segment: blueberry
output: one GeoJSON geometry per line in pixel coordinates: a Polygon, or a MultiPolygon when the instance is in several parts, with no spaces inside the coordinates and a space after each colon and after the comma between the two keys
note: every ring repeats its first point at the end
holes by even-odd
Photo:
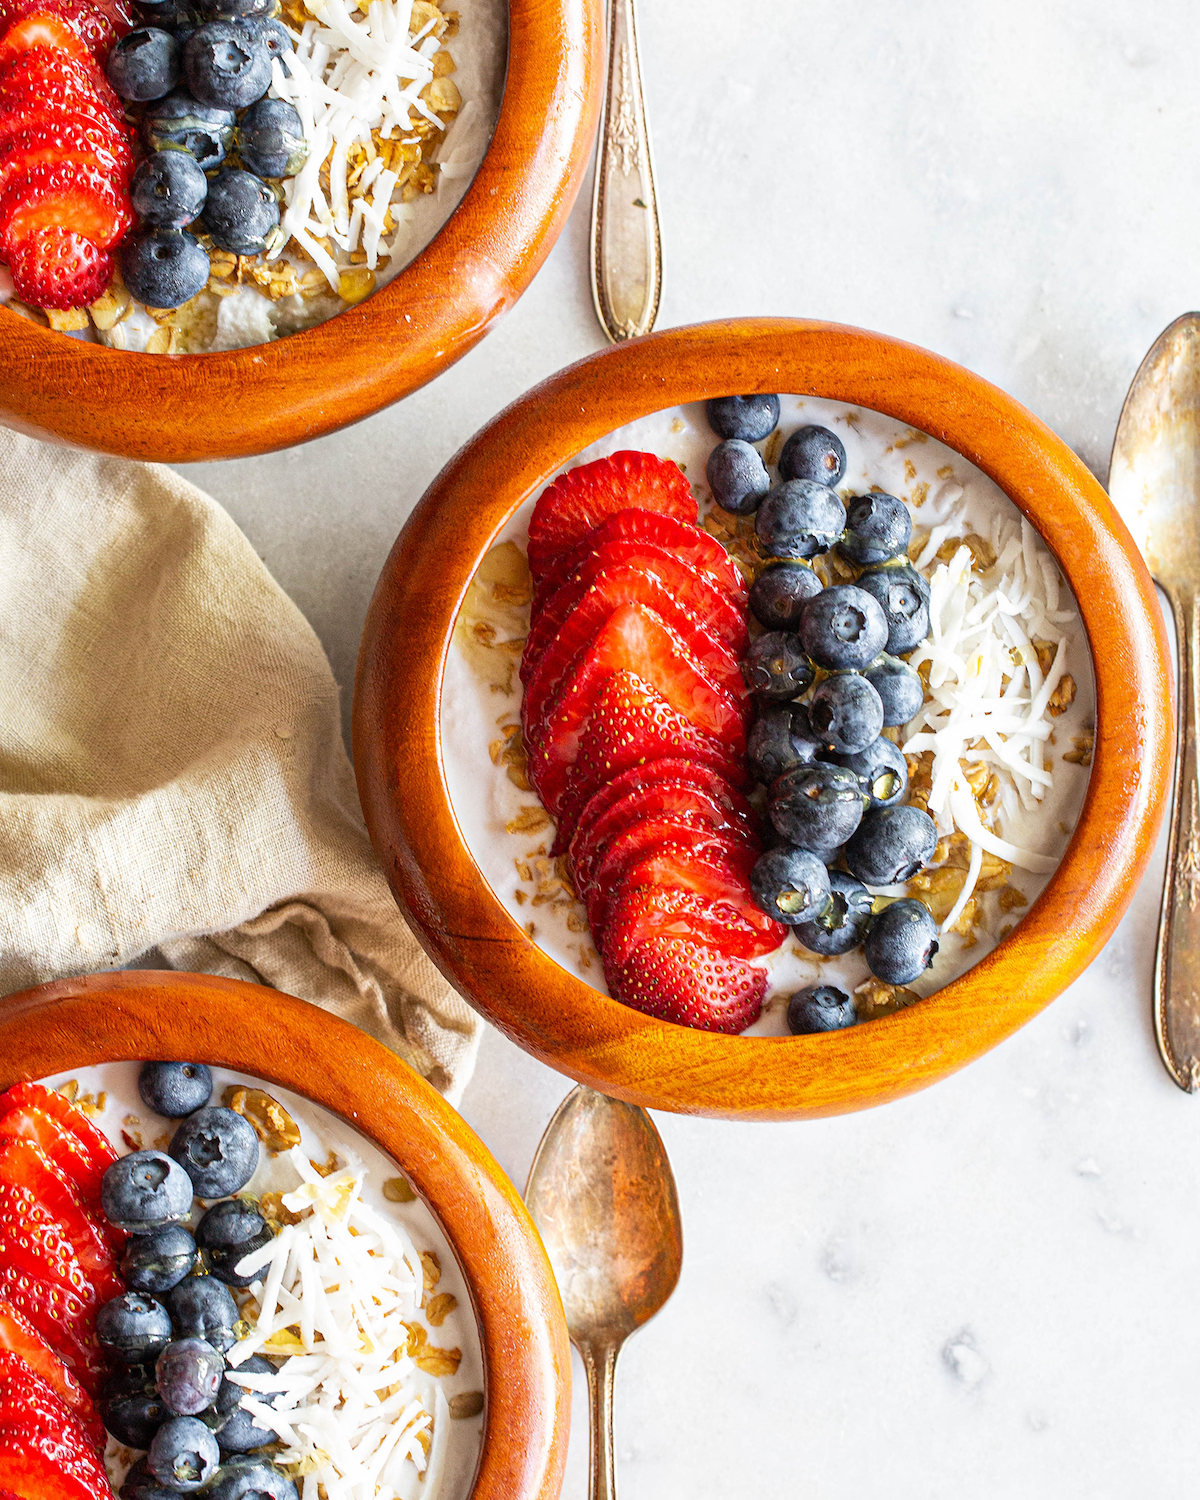
{"type": "Polygon", "coordinates": [[[817,573],[804,560],[780,561],[768,567],[757,578],[749,591],[749,605],[754,616],[766,630],[795,632],[804,604],[822,590],[823,585],[817,573]]]}
{"type": "Polygon", "coordinates": [[[182,1225],[172,1224],[146,1233],[131,1235],[121,1260],[121,1272],[128,1286],[134,1290],[156,1294],[166,1293],[193,1269],[198,1249],[191,1233],[182,1225]]]}
{"type": "Polygon", "coordinates": [[[849,500],[846,504],[846,528],[840,543],[841,551],[854,562],[863,566],[882,563],[906,553],[912,531],[911,515],[904,501],[891,495],[880,493],[869,493],[849,500]]]}
{"type": "Polygon", "coordinates": [[[823,853],[838,849],[855,832],[863,816],[864,800],[856,778],[850,770],[825,762],[817,761],[784,773],[771,787],[768,811],[773,826],[784,839],[805,849],[823,853]]]}
{"type": "Polygon", "coordinates": [[[725,439],[738,439],[752,443],[767,437],[774,429],[779,419],[780,406],[778,395],[754,394],[710,399],[705,406],[709,426],[718,437],[725,439]]]}
{"type": "Polygon", "coordinates": [[[119,1443],[140,1450],[146,1449],[158,1428],[171,1414],[157,1394],[152,1370],[142,1365],[133,1365],[114,1374],[104,1384],[98,1402],[98,1411],[106,1429],[119,1443]]]}
{"type": "Polygon", "coordinates": [[[205,19],[245,20],[265,18],[274,7],[274,0],[198,0],[205,19]]]}
{"type": "Polygon", "coordinates": [[[813,693],[808,705],[809,719],[814,736],[827,750],[843,754],[850,754],[867,748],[879,736],[884,720],[882,703],[875,689],[865,677],[853,672],[838,672],[824,679],[813,693]]]}
{"type": "Polygon", "coordinates": [[[763,634],[753,641],[741,662],[742,675],[750,690],[769,698],[786,699],[798,697],[811,685],[814,675],[812,664],[802,650],[798,636],[781,632],[763,634]]]}
{"type": "Polygon", "coordinates": [[[190,1338],[170,1342],[159,1356],[155,1367],[156,1387],[161,1398],[173,1414],[194,1417],[214,1404],[221,1383],[225,1363],[222,1354],[205,1340],[190,1338]]]}
{"type": "MultiPolygon", "coordinates": [[[[294,39],[284,24],[274,17],[264,17],[256,22],[262,42],[272,58],[283,58],[286,54],[294,52],[294,39]]],[[[307,154],[307,141],[305,141],[305,154],[307,154]]]]}
{"type": "MultiPolygon", "coordinates": [[[[153,20],[158,25],[173,32],[182,45],[182,33],[190,34],[204,18],[200,16],[194,4],[187,0],[154,0],[152,8],[153,20]]],[[[140,0],[143,8],[149,7],[151,0],[140,0]]]]}
{"type": "Polygon", "coordinates": [[[883,609],[872,595],[853,585],[836,585],[825,589],[806,604],[802,613],[799,634],[805,649],[814,662],[828,670],[864,670],[883,651],[887,642],[888,628],[883,609]]]}
{"type": "Polygon", "coordinates": [[[761,456],[751,444],[740,439],[730,439],[717,445],[709,456],[706,467],[706,476],[714,501],[726,510],[736,514],[752,514],[770,488],[770,480],[761,456]]]}
{"type": "Polygon", "coordinates": [[[245,166],[252,172],[263,178],[281,178],[295,175],[307,160],[308,146],[299,114],[292,105],[280,99],[265,97],[253,105],[242,118],[236,132],[239,154],[245,166]]]}
{"type": "Polygon", "coordinates": [[[196,1243],[204,1250],[211,1273],[230,1286],[248,1287],[255,1277],[239,1275],[236,1269],[238,1262],[272,1240],[273,1232],[270,1226],[251,1205],[238,1199],[227,1199],[216,1204],[206,1212],[196,1230],[196,1243]]]}
{"type": "Polygon", "coordinates": [[[292,1481],[267,1460],[246,1456],[231,1458],[219,1471],[205,1500],[297,1500],[297,1491],[292,1481]]]}
{"type": "MultiPolygon", "coordinates": [[[[223,1455],[249,1453],[277,1439],[274,1430],[260,1426],[250,1412],[241,1405],[243,1398],[252,1393],[227,1376],[221,1382],[211,1423],[223,1455]]],[[[251,1356],[238,1365],[236,1371],[254,1375],[275,1375],[275,1369],[267,1360],[258,1356],[251,1356]]],[[[279,1399],[279,1392],[254,1391],[253,1396],[258,1402],[273,1407],[279,1399]]]]}
{"type": "Polygon", "coordinates": [[[186,1220],[191,1215],[193,1192],[191,1180],[175,1161],[160,1151],[142,1150],[119,1159],[105,1170],[101,1188],[101,1204],[106,1217],[119,1227],[135,1232],[143,1232],[186,1220]]]}
{"type": "Polygon", "coordinates": [[[932,858],[937,841],[936,827],[927,812],[908,805],[873,808],[867,812],[855,834],[846,844],[845,859],[849,870],[867,885],[884,886],[909,880],[932,858]]]}
{"type": "MultiPolygon", "coordinates": [[[[142,1457],[130,1468],[119,1492],[123,1500],[178,1500],[178,1491],[173,1487],[169,1487],[160,1483],[151,1472],[146,1457],[142,1457]]],[[[149,1447],[149,1439],[144,1446],[149,1447]]]]}
{"type": "Polygon", "coordinates": [[[924,701],[924,686],[917,672],[905,662],[896,657],[884,653],[864,671],[864,675],[879,694],[883,706],[885,726],[895,726],[909,723],[919,711],[924,701]]]}
{"type": "Polygon", "coordinates": [[[180,44],[170,32],[154,27],[142,27],[127,33],[116,42],[109,53],[106,66],[108,80],[118,95],[127,100],[144,102],[163,99],[179,81],[181,69],[180,44]]]}
{"type": "Polygon", "coordinates": [[[187,1492],[199,1489],[213,1477],[220,1461],[219,1447],[215,1438],[207,1426],[195,1416],[177,1416],[166,1422],[154,1437],[147,1455],[148,1468],[153,1476],[173,1490],[187,1492]]]}
{"type": "MultiPolygon", "coordinates": [[[[130,192],[133,207],[142,223],[155,226],[179,228],[196,218],[203,206],[207,191],[207,178],[194,159],[184,151],[158,151],[142,162],[133,176],[130,192]]],[[[165,1065],[148,1064],[151,1068],[165,1065]]]]}
{"type": "Polygon", "coordinates": [[[259,1144],[254,1129],[244,1117],[223,1106],[209,1106],[184,1119],[176,1129],[169,1148],[171,1156],[186,1169],[196,1196],[206,1199],[213,1199],[237,1192],[251,1179],[259,1163],[259,1144]]]}
{"type": "Polygon", "coordinates": [[[790,997],[787,1007],[787,1023],[790,1032],[796,1036],[838,1030],[854,1025],[857,1019],[854,1002],[845,992],[834,986],[820,985],[805,988],[796,992],[790,997]]]}
{"type": "Polygon", "coordinates": [[[928,636],[930,629],[928,584],[918,572],[906,563],[898,566],[882,566],[869,569],[858,578],[858,587],[872,595],[880,605],[886,621],[888,633],[883,649],[896,657],[910,651],[928,636]]]}
{"type": "Polygon", "coordinates": [[[217,247],[241,255],[261,254],[279,222],[279,203],[271,189],[256,174],[225,166],[210,184],[202,222],[217,247]]]}
{"type": "Polygon", "coordinates": [[[185,1278],[165,1296],[176,1337],[204,1340],[223,1354],[237,1341],[232,1330],[238,1319],[238,1310],[231,1293],[223,1283],[212,1276],[193,1274],[185,1278]]]}
{"type": "Polygon", "coordinates": [[[802,479],[786,481],[770,491],[759,507],[755,524],[756,534],[765,552],[773,558],[809,558],[827,550],[839,539],[844,529],[845,513],[842,502],[833,490],[815,481],[802,479]]]}
{"type": "MultiPolygon", "coordinates": [[[[138,1082],[139,1094],[147,1107],[168,1118],[183,1118],[208,1104],[213,1088],[211,1071],[206,1065],[183,1062],[145,1062],[140,1070],[138,1082]]],[[[196,163],[180,152],[166,152],[159,155],[194,168],[196,163]]],[[[153,158],[144,165],[153,165],[153,158]]]]}
{"type": "Polygon", "coordinates": [[[806,710],[802,705],[786,703],[769,703],[761,707],[747,740],[747,757],[751,771],[758,781],[768,785],[785,772],[799,765],[809,763],[818,758],[821,749],[811,735],[806,710]]]}
{"type": "Polygon", "coordinates": [[[111,1357],[125,1364],[140,1364],[154,1360],[171,1339],[171,1320],[165,1307],[156,1299],[143,1293],[127,1292],[101,1305],[95,1319],[96,1336],[100,1345],[111,1357]]]}
{"type": "Polygon", "coordinates": [[[874,898],[861,883],[842,871],[832,869],[829,873],[830,901],[822,911],[796,928],[795,937],[806,949],[822,955],[835,956],[850,952],[862,943],[871,920],[874,898]]]}
{"type": "Polygon", "coordinates": [[[812,480],[831,487],[837,485],[845,469],[846,457],[844,446],[834,433],[823,427],[811,425],[800,428],[789,437],[780,454],[778,467],[781,478],[785,480],[798,479],[812,480]]]}
{"type": "Polygon", "coordinates": [[[890,806],[900,801],[907,789],[908,781],[907,763],[903,754],[896,745],[886,738],[880,737],[863,751],[835,756],[836,763],[853,772],[871,807],[890,806]]]}
{"type": "Polygon", "coordinates": [[[772,917],[786,925],[795,925],[816,915],[829,900],[829,875],[822,861],[810,851],[785,844],[768,851],[757,860],[750,873],[751,890],[758,905],[772,917]]]}
{"type": "Polygon", "coordinates": [[[141,303],[154,308],[171,308],[180,306],[198,294],[206,286],[209,275],[209,259],[199,241],[185,230],[152,228],[138,233],[125,242],[122,253],[122,269],[126,287],[141,303]]]}
{"type": "Polygon", "coordinates": [[[233,142],[235,116],[233,110],[204,104],[183,90],[177,90],[151,106],[144,116],[142,129],[143,139],[149,150],[180,149],[191,155],[204,171],[215,170],[224,160],[233,142]]]}
{"type": "Polygon", "coordinates": [[[872,974],[886,984],[906,985],[919,977],[930,965],[938,950],[937,925],[928,909],[920,901],[904,898],[891,903],[874,918],[864,944],[865,957],[872,974]]]}
{"type": "Polygon", "coordinates": [[[235,110],[247,107],[266,93],[272,82],[271,56],[261,38],[236,21],[217,20],[206,22],[189,36],[183,48],[183,67],[189,91],[200,102],[216,107],[235,110]]]}

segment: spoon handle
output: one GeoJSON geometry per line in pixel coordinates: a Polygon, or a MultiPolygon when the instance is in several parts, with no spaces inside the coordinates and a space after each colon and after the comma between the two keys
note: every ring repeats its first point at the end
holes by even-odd
{"type": "Polygon", "coordinates": [[[613,1436],[613,1393],[615,1369],[618,1351],[616,1347],[596,1349],[590,1348],[580,1350],[586,1370],[590,1402],[590,1500],[616,1500],[616,1490],[613,1436]]]}
{"type": "Polygon", "coordinates": [[[595,179],[591,234],[593,295],[597,316],[610,341],[616,342],[651,331],[657,315],[661,289],[661,240],[636,28],[635,0],[608,0],[608,74],[595,179]]]}
{"type": "Polygon", "coordinates": [[[1155,1007],[1156,1029],[1162,1059],[1178,1086],[1188,1092],[1200,1092],[1200,810],[1197,785],[1198,673],[1200,666],[1200,595],[1172,591],[1171,598],[1180,646],[1179,725],[1174,784],[1174,804],[1155,970],[1155,1007]]]}

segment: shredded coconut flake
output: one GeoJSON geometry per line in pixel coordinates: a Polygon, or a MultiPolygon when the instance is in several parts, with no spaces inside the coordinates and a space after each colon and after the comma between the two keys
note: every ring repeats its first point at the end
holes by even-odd
{"type": "Polygon", "coordinates": [[[261,1308],[252,1332],[228,1354],[228,1377],[246,1389],[243,1405],[284,1444],[274,1461],[300,1479],[302,1496],[317,1496],[319,1486],[329,1500],[397,1500],[406,1460],[421,1477],[421,1500],[436,1500],[444,1467],[450,1411],[440,1385],[408,1355],[409,1323],[417,1315],[424,1286],[420,1256],[400,1226],[362,1202],[363,1170],[356,1164],[322,1178],[297,1146],[288,1155],[300,1181],[281,1201],[301,1219],[238,1264],[239,1273],[256,1277],[250,1288],[261,1308]],[[239,1367],[253,1354],[286,1355],[274,1375],[242,1373],[239,1367]]]}
{"type": "MultiPolygon", "coordinates": [[[[1052,729],[1048,706],[1064,675],[1069,637],[1060,629],[1074,614],[1059,608],[1059,571],[1029,523],[999,516],[992,531],[996,563],[983,573],[972,568],[972,552],[963,544],[929,576],[931,635],[909,658],[914,669],[927,664],[929,699],[908,727],[903,749],[907,755],[931,750],[933,758],[929,810],[943,833],[955,827],[972,843],[969,866],[961,892],[942,925],[944,931],[958,920],[974,889],[985,851],[1033,873],[1048,873],[1058,861],[1004,839],[996,828],[986,826],[963,772],[963,763],[983,763],[995,770],[1002,789],[997,808],[1036,810],[1053,778],[1044,751],[1052,729]],[[1042,672],[1035,642],[1055,648],[1049,671],[1042,672]]],[[[926,568],[946,539],[950,527],[935,527],[916,564],[926,568]]]]}

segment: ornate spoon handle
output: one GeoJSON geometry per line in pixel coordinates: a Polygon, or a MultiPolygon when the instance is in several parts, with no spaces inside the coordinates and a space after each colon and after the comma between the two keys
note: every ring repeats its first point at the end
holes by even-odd
{"type": "Polygon", "coordinates": [[[661,243],[648,128],[645,112],[636,28],[635,0],[610,0],[608,16],[608,76],[595,178],[591,241],[594,304],[599,321],[613,343],[651,331],[657,315],[661,289],[661,243]]]}
{"type": "Polygon", "coordinates": [[[1200,664],[1200,597],[1170,591],[1180,647],[1179,722],[1172,823],[1155,969],[1155,1020],[1161,1056],[1176,1083],[1187,1092],[1200,1092],[1200,809],[1198,805],[1197,758],[1198,668],[1200,664]]]}

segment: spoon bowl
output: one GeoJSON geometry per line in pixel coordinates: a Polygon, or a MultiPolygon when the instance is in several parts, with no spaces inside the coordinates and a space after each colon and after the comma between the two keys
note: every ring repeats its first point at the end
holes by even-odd
{"type": "Polygon", "coordinates": [[[1121,413],[1110,463],[1109,494],[1140,540],[1151,573],[1167,595],[1174,617],[1183,664],[1179,676],[1179,725],[1174,774],[1174,806],[1155,968],[1155,1023],[1161,1057],[1175,1082],[1187,1092],[1200,1092],[1200,809],[1197,790],[1197,674],[1200,667],[1200,313],[1188,313],[1173,322],[1154,344],[1137,371],[1121,413]]]}
{"type": "Polygon", "coordinates": [[[570,1338],[579,1350],[587,1373],[591,1410],[592,1500],[613,1500],[615,1489],[612,1437],[612,1395],[616,1358],[623,1342],[662,1308],[677,1284],[682,1264],[682,1227],[675,1182],[660,1135],[644,1110],[580,1085],[569,1094],[552,1117],[536,1153],[525,1194],[526,1205],[540,1233],[562,1294],[570,1338]]]}

